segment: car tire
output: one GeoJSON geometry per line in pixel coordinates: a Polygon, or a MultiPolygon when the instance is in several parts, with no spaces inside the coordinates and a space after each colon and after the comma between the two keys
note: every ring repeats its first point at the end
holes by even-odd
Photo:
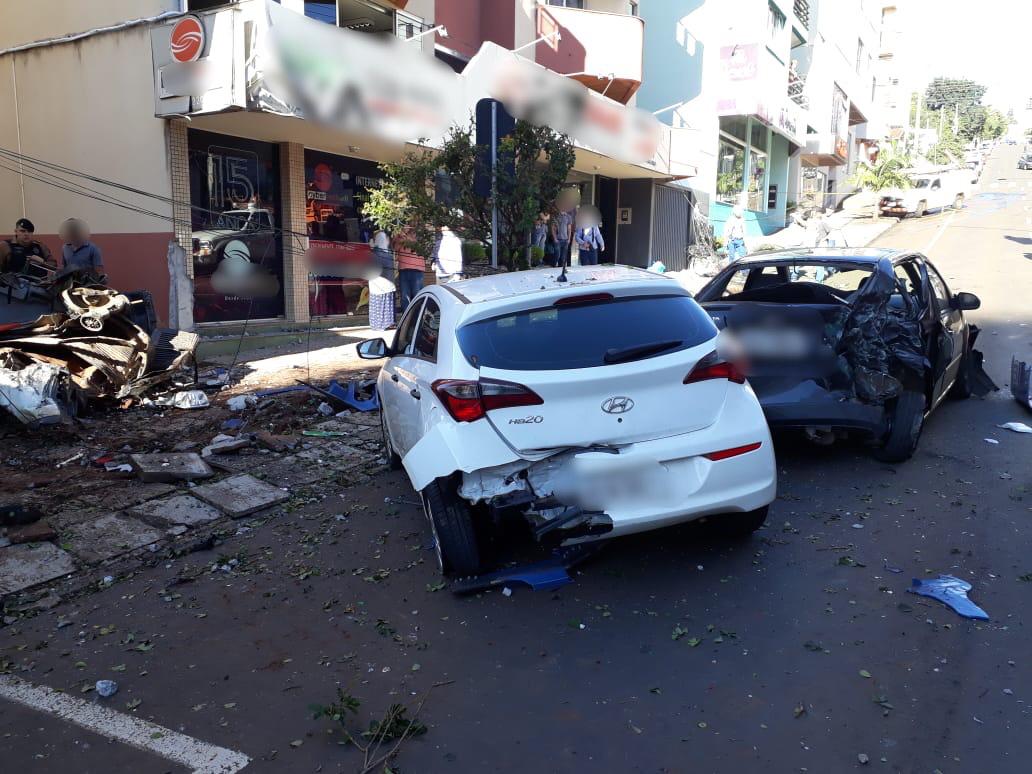
{"type": "Polygon", "coordinates": [[[917,391],[909,390],[903,392],[897,399],[891,415],[890,427],[881,447],[874,452],[874,456],[882,462],[899,463],[909,459],[915,451],[923,428],[924,412],[926,403],[924,394],[917,391]]]}
{"type": "Polygon", "coordinates": [[[402,459],[394,450],[387,426],[382,399],[380,402],[380,421],[383,444],[389,469],[394,470],[398,470],[402,468],[402,459]]]}
{"type": "Polygon", "coordinates": [[[919,218],[924,216],[927,211],[927,202],[922,200],[917,205],[915,209],[914,216],[919,218]]]}
{"type": "Polygon", "coordinates": [[[963,208],[964,204],[964,194],[957,194],[954,200],[953,207],[954,210],[959,210],[963,208]]]}
{"type": "Polygon", "coordinates": [[[769,506],[742,513],[727,514],[714,520],[719,526],[721,534],[731,538],[746,538],[763,526],[768,516],[769,506]]]}
{"type": "Polygon", "coordinates": [[[437,479],[422,490],[422,500],[425,514],[430,524],[442,573],[463,576],[475,575],[481,571],[481,557],[475,529],[472,508],[456,494],[453,482],[448,479],[437,479]]]}

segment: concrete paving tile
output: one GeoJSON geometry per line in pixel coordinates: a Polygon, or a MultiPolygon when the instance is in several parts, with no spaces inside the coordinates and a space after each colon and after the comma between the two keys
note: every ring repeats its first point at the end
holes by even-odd
{"type": "Polygon", "coordinates": [[[216,508],[188,494],[177,494],[170,497],[146,502],[129,509],[128,513],[139,518],[152,526],[164,528],[175,525],[196,526],[222,518],[223,514],[216,508]]]}
{"type": "Polygon", "coordinates": [[[216,507],[233,518],[240,518],[272,506],[289,499],[289,494],[281,489],[247,474],[240,474],[217,482],[196,487],[191,491],[195,496],[216,507]]]}
{"type": "Polygon", "coordinates": [[[137,519],[121,514],[111,513],[75,524],[62,533],[61,543],[81,561],[91,564],[123,554],[161,540],[165,537],[165,533],[148,525],[137,519]]]}
{"type": "Polygon", "coordinates": [[[15,545],[0,549],[0,594],[9,594],[57,578],[74,571],[76,567],[73,555],[50,543],[15,545]]]}

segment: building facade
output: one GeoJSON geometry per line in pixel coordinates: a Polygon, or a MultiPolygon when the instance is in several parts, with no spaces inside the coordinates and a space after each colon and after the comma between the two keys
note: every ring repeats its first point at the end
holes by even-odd
{"type": "Polygon", "coordinates": [[[875,147],[876,137],[869,136],[868,123],[873,116],[876,87],[876,67],[880,47],[881,4],[870,0],[824,0],[811,7],[813,33],[808,43],[793,50],[795,69],[805,81],[801,91],[808,106],[806,142],[800,156],[800,185],[798,200],[808,205],[833,209],[855,189],[850,181],[859,162],[868,157],[875,147]]]}
{"type": "Polygon", "coordinates": [[[680,183],[691,191],[701,213],[707,216],[718,236],[730,210],[738,203],[745,211],[748,233],[757,235],[783,228],[791,195],[790,162],[805,142],[805,110],[791,94],[793,52],[810,39],[809,3],[804,0],[674,0],[663,3],[649,2],[640,7],[646,22],[645,80],[638,94],[638,105],[654,111],[684,137],[685,155],[692,160],[699,174],[680,183]]]}
{"type": "Polygon", "coordinates": [[[570,183],[603,212],[609,259],[646,266],[652,257],[656,188],[688,170],[671,161],[672,132],[660,126],[650,154],[624,153],[615,127],[643,123],[633,104],[641,83],[644,28],[635,3],[618,1],[540,3],[523,0],[238,0],[129,0],[95,4],[48,0],[16,14],[0,10],[0,68],[10,110],[0,120],[0,147],[10,150],[0,182],[0,201],[11,218],[32,217],[42,239],[56,249],[59,223],[72,215],[89,221],[113,287],[150,289],[164,319],[167,315],[169,242],[185,249],[193,288],[193,317],[198,325],[301,323],[354,311],[363,280],[313,272],[309,259],[346,260],[367,250],[368,226],[361,212],[362,195],[379,181],[378,163],[400,158],[423,133],[420,114],[427,96],[451,90],[470,101],[446,107],[458,122],[484,94],[470,91],[505,56],[557,94],[574,80],[588,88],[570,183]],[[367,97],[346,108],[368,107],[370,94],[390,94],[416,123],[369,127],[308,119],[343,106],[322,104],[315,88],[301,110],[282,101],[284,81],[265,66],[269,39],[282,29],[294,35],[293,65],[306,63],[302,36],[311,36],[313,51],[332,51],[316,62],[319,77],[336,78],[343,67],[325,35],[348,29],[355,51],[365,39],[395,46],[345,65],[364,68],[367,97]],[[277,291],[254,299],[229,291],[219,271],[227,244],[263,269],[262,282],[277,291]]]}

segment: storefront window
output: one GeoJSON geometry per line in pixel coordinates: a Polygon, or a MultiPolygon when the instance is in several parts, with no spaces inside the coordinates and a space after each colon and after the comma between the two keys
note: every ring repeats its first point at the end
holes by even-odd
{"type": "Polygon", "coordinates": [[[188,139],[194,280],[194,318],[199,323],[282,317],[284,311],[283,282],[283,260],[279,213],[280,198],[278,148],[273,144],[190,130],[188,139]]]}
{"type": "Polygon", "coordinates": [[[739,145],[728,138],[722,137],[719,146],[717,196],[718,201],[730,204],[736,204],[742,192],[743,184],[745,157],[744,147],[739,145]]]}
{"type": "Polygon", "coordinates": [[[372,235],[372,225],[363,219],[361,210],[364,194],[380,183],[381,173],[374,162],[315,151],[305,150],[306,218],[309,241],[309,292],[310,312],[312,316],[341,315],[356,312],[373,257],[368,243],[372,235]]]}

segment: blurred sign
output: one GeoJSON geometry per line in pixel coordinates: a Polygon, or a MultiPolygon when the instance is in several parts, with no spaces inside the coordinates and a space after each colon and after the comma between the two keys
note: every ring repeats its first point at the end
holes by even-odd
{"type": "Polygon", "coordinates": [[[722,68],[727,79],[733,81],[741,81],[754,80],[758,73],[758,45],[754,43],[720,47],[720,59],[722,68]]]}

